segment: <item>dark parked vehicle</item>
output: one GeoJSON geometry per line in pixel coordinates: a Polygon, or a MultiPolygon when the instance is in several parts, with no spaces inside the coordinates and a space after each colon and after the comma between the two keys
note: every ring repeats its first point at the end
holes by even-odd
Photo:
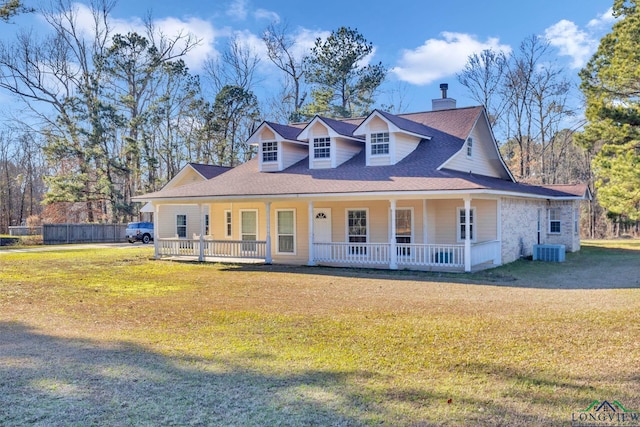
{"type": "Polygon", "coordinates": [[[154,230],[153,223],[149,222],[132,222],[127,225],[126,233],[125,231],[127,240],[131,243],[135,243],[137,241],[142,241],[142,243],[147,244],[154,239],[154,230]]]}

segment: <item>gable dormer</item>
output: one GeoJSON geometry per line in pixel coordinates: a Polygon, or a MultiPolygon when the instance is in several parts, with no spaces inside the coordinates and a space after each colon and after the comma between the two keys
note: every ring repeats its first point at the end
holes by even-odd
{"type": "Polygon", "coordinates": [[[429,134],[432,130],[426,126],[376,109],[362,123],[354,132],[354,135],[363,135],[366,140],[365,148],[366,152],[366,166],[374,166],[393,165],[399,162],[416,149],[422,139],[432,139],[429,134]]]}
{"type": "Polygon", "coordinates": [[[452,156],[443,164],[437,169],[447,169],[510,180],[514,182],[516,181],[506,166],[499,151],[498,146],[490,126],[484,108],[477,118],[459,151],[452,156]]]}
{"type": "Polygon", "coordinates": [[[317,116],[298,134],[298,139],[308,142],[309,169],[317,169],[334,168],[345,162],[361,151],[363,147],[364,139],[354,137],[352,131],[356,129],[356,125],[351,124],[332,119],[324,118],[317,116]]]}
{"type": "Polygon", "coordinates": [[[296,139],[296,137],[301,129],[290,126],[276,124],[267,122],[263,122],[251,136],[248,141],[249,145],[257,146],[259,166],[260,172],[276,172],[281,171],[291,166],[304,158],[308,155],[308,150],[307,143],[296,139]]]}

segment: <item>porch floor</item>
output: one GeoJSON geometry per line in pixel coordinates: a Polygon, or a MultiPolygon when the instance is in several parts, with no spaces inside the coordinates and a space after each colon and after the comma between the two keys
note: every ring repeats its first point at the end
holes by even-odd
{"type": "MultiPolygon", "coordinates": [[[[358,266],[340,264],[326,263],[315,264],[320,267],[341,268],[357,268],[394,271],[405,270],[427,272],[454,273],[463,273],[463,269],[452,267],[404,267],[400,266],[397,270],[390,270],[387,265],[356,265],[358,266]]],[[[255,258],[212,257],[211,257],[205,257],[204,262],[227,264],[236,264],[265,265],[265,259],[255,258]]],[[[184,262],[198,262],[198,256],[190,256],[183,255],[179,256],[164,256],[156,259],[162,260],[184,262]]],[[[472,266],[471,273],[493,268],[497,266],[489,262],[472,266]]],[[[299,265],[299,267],[305,267],[308,265],[299,265]]]]}
{"type": "MultiPolygon", "coordinates": [[[[244,258],[222,257],[205,257],[204,262],[218,263],[235,264],[265,264],[265,260],[258,258],[244,258]]],[[[162,260],[179,261],[198,262],[198,256],[183,256],[164,256],[156,258],[162,260]]]]}

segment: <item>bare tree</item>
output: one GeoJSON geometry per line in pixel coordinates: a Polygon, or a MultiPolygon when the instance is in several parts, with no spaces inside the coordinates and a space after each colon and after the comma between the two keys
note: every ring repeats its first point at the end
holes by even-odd
{"type": "Polygon", "coordinates": [[[290,32],[286,23],[280,25],[272,23],[262,32],[262,39],[266,45],[268,57],[275,66],[285,74],[285,78],[282,91],[276,100],[275,104],[280,104],[288,112],[286,119],[295,121],[306,99],[306,92],[303,91],[302,86],[304,79],[304,71],[303,66],[306,55],[300,57],[296,57],[295,52],[296,42],[293,36],[290,32]]]}
{"type": "Polygon", "coordinates": [[[469,57],[464,69],[457,74],[457,78],[460,83],[467,88],[472,98],[486,108],[492,125],[499,121],[504,111],[506,103],[505,98],[500,96],[500,90],[504,83],[504,79],[508,63],[508,59],[504,52],[497,52],[491,49],[487,49],[478,54],[474,53],[469,57]]]}

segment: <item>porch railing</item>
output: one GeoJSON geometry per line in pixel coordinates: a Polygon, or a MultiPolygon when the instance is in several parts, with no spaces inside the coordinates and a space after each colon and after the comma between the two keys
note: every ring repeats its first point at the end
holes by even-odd
{"type": "Polygon", "coordinates": [[[398,266],[427,266],[448,267],[455,268],[464,267],[464,245],[426,244],[397,244],[397,260],[398,266]]]}
{"type": "Polygon", "coordinates": [[[471,250],[471,265],[476,265],[491,262],[495,264],[499,264],[501,256],[501,241],[486,241],[488,242],[477,243],[472,245],[471,250]]]}
{"type": "Polygon", "coordinates": [[[314,258],[316,262],[358,264],[389,264],[389,244],[385,243],[353,243],[335,242],[333,243],[314,243],[314,258]]]}
{"type": "Polygon", "coordinates": [[[204,240],[204,253],[205,257],[218,257],[241,258],[266,258],[266,241],[248,241],[208,240],[204,240]]]}
{"type": "MultiPolygon", "coordinates": [[[[379,264],[386,265],[390,263],[390,251],[391,245],[387,243],[314,243],[314,260],[321,263],[344,264],[379,264]]],[[[430,266],[460,268],[464,266],[464,245],[418,244],[396,244],[397,266],[430,266]]]]}
{"type": "MultiPolygon", "coordinates": [[[[205,257],[236,258],[247,258],[260,259],[266,257],[266,241],[252,241],[246,240],[240,241],[218,240],[212,240],[204,239],[203,253],[205,257]]],[[[157,239],[158,256],[187,256],[200,257],[200,239],[182,239],[170,238],[168,239],[157,239]]]]}

